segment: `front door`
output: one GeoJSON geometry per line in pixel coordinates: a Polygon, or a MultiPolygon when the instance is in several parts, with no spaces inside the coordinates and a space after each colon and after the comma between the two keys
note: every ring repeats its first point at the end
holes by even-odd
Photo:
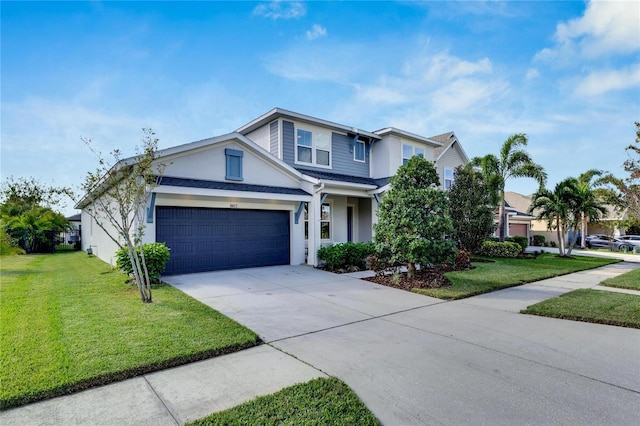
{"type": "Polygon", "coordinates": [[[347,238],[348,242],[353,242],[353,206],[347,206],[347,238]]]}

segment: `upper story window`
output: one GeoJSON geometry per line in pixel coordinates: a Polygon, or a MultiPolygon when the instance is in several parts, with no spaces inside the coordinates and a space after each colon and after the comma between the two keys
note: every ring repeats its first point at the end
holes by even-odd
{"type": "Polygon", "coordinates": [[[444,188],[445,190],[449,190],[452,186],[454,181],[454,176],[453,169],[449,168],[445,168],[444,171],[444,188]]]}
{"type": "Polygon", "coordinates": [[[424,158],[425,150],[424,148],[411,145],[407,144],[402,144],[402,154],[403,166],[407,163],[412,156],[419,156],[424,158]]]}
{"type": "Polygon", "coordinates": [[[225,178],[228,180],[243,181],[243,151],[228,148],[225,149],[226,163],[226,173],[225,178]]]}
{"type": "Polygon", "coordinates": [[[330,135],[322,132],[314,132],[302,129],[297,129],[296,138],[296,162],[326,167],[330,167],[331,147],[331,140],[330,135]]]}
{"type": "Polygon", "coordinates": [[[354,161],[365,162],[365,142],[363,141],[358,140],[355,144],[354,149],[354,161]]]}

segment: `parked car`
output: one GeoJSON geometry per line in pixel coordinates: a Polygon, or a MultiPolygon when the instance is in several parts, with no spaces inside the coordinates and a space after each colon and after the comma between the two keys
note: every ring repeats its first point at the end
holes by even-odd
{"type": "Polygon", "coordinates": [[[617,238],[624,241],[627,241],[632,244],[636,245],[640,245],[640,235],[624,235],[626,236],[621,236],[617,238]]]}
{"type": "Polygon", "coordinates": [[[585,243],[587,248],[609,248],[611,243],[611,237],[603,234],[593,234],[585,236],[585,243]]]}
{"type": "Polygon", "coordinates": [[[614,238],[613,241],[613,247],[614,251],[619,251],[632,252],[636,246],[640,246],[640,240],[636,242],[636,241],[623,240],[618,238],[614,238]]]}

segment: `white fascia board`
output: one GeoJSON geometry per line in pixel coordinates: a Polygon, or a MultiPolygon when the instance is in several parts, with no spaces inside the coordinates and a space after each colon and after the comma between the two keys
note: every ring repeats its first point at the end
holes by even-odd
{"type": "Polygon", "coordinates": [[[237,191],[214,189],[179,187],[161,186],[156,188],[152,191],[161,194],[171,194],[196,196],[215,197],[246,199],[270,200],[283,201],[312,201],[312,195],[283,194],[243,191],[237,191]]]}
{"type": "Polygon", "coordinates": [[[411,139],[429,145],[436,147],[442,147],[443,144],[429,138],[422,136],[406,131],[392,127],[388,127],[373,132],[380,136],[386,136],[384,135],[394,134],[403,137],[411,139]]]}
{"type": "Polygon", "coordinates": [[[275,108],[237,129],[236,132],[244,134],[248,133],[276,119],[283,117],[318,125],[324,127],[328,127],[343,132],[352,133],[356,133],[360,135],[375,139],[380,139],[380,136],[375,133],[329,121],[306,115],[280,108],[275,108]]]}
{"type": "Polygon", "coordinates": [[[372,196],[368,191],[349,188],[325,187],[322,191],[322,193],[326,193],[329,197],[332,195],[338,195],[350,197],[363,198],[371,198],[372,196]]]}
{"type": "Polygon", "coordinates": [[[378,188],[374,185],[362,184],[348,182],[320,179],[320,182],[325,184],[326,187],[352,188],[358,190],[365,190],[365,191],[374,189],[378,188]]]}
{"type": "Polygon", "coordinates": [[[379,194],[385,192],[386,192],[391,189],[391,185],[392,184],[388,183],[387,184],[379,188],[377,188],[373,190],[368,191],[369,194],[379,194]]]}
{"type": "Polygon", "coordinates": [[[435,161],[436,161],[436,163],[442,158],[445,153],[455,145],[457,145],[458,148],[464,159],[466,163],[470,162],[470,160],[468,156],[457,138],[456,137],[455,141],[445,148],[435,161]]]}

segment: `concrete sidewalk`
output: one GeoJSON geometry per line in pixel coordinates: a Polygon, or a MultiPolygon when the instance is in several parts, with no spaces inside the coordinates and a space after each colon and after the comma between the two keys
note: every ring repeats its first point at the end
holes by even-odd
{"type": "Polygon", "coordinates": [[[0,412],[0,424],[5,425],[179,425],[294,384],[330,374],[346,382],[384,424],[627,424],[640,424],[640,334],[638,330],[523,315],[517,313],[526,306],[577,288],[597,288],[598,282],[639,267],[638,263],[623,262],[452,302],[448,302],[302,266],[264,268],[174,277],[172,284],[253,329],[269,344],[96,388],[0,412]]]}
{"type": "Polygon", "coordinates": [[[259,396],[273,393],[285,387],[304,382],[326,375],[312,367],[268,345],[262,345],[235,353],[148,374],[119,382],[48,400],[0,412],[0,424],[4,426],[15,425],[103,425],[107,426],[124,425],[179,425],[237,405],[259,396]]]}

